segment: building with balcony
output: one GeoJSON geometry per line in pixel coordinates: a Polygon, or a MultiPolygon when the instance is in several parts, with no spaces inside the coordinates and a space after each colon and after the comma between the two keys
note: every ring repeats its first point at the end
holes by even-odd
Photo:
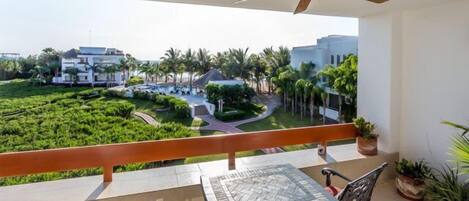
{"type": "Polygon", "coordinates": [[[77,83],[82,84],[98,84],[109,83],[117,85],[123,84],[124,75],[120,70],[113,73],[105,73],[104,68],[106,66],[119,64],[125,57],[123,51],[114,48],[96,47],[79,47],[79,49],[72,49],[64,53],[61,62],[61,74],[53,79],[53,83],[69,83],[73,82],[72,76],[66,73],[68,68],[74,68],[78,69],[77,83]]]}
{"type": "Polygon", "coordinates": [[[330,35],[331,36],[324,37],[317,40],[317,44],[315,45],[297,47],[293,47],[291,53],[291,67],[298,69],[302,63],[313,63],[315,66],[315,70],[319,71],[324,68],[325,65],[331,65],[335,66],[341,63],[350,54],[357,55],[358,51],[358,37],[354,36],[330,35]]]}
{"type": "MultiPolygon", "coordinates": [[[[394,176],[393,163],[400,158],[415,160],[424,159],[434,167],[439,167],[452,159],[448,153],[452,137],[456,130],[441,124],[442,120],[466,123],[469,118],[469,97],[468,88],[469,60],[464,59],[469,49],[468,0],[391,0],[379,5],[363,0],[314,0],[305,14],[310,14],[355,17],[359,19],[358,55],[359,59],[358,86],[358,114],[376,124],[380,154],[371,158],[356,153],[354,144],[328,147],[326,156],[320,157],[313,150],[309,150],[235,159],[235,152],[310,142],[320,142],[324,144],[329,141],[355,137],[348,124],[308,128],[308,130],[291,129],[276,131],[203,137],[190,139],[159,141],[62,149],[31,152],[7,153],[0,154],[0,176],[11,176],[94,167],[103,167],[104,175],[6,187],[0,187],[0,199],[5,200],[198,200],[204,200],[203,190],[200,184],[200,175],[222,172],[230,168],[249,168],[280,163],[290,163],[321,184],[320,167],[329,166],[340,170],[354,179],[384,161],[390,164],[378,183],[373,201],[403,200],[397,196],[392,180],[394,176]],[[227,153],[230,159],[197,164],[124,173],[113,173],[113,167],[124,164],[163,160],[220,153],[227,153]]],[[[238,2],[214,0],[160,0],[169,2],[293,12],[299,1],[274,0],[252,0],[238,2]]]]}
{"type": "MultiPolygon", "coordinates": [[[[294,68],[299,69],[302,64],[312,63],[315,66],[314,71],[316,73],[324,69],[326,65],[336,66],[345,60],[347,56],[351,54],[356,55],[358,54],[358,37],[354,36],[332,35],[318,39],[316,45],[296,47],[292,48],[291,55],[291,66],[294,68]]],[[[339,95],[331,89],[326,89],[328,92],[326,114],[327,117],[334,120],[339,120],[339,95]]],[[[321,107],[320,114],[324,113],[321,107]]]]}

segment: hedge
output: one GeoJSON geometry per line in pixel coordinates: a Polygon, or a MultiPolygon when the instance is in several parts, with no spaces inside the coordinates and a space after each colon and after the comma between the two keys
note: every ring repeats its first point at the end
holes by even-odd
{"type": "Polygon", "coordinates": [[[141,84],[145,83],[144,82],[143,78],[142,78],[138,76],[133,76],[128,80],[127,84],[130,86],[141,84]]]}
{"type": "Polygon", "coordinates": [[[242,119],[246,114],[247,113],[242,110],[230,110],[232,111],[222,112],[215,112],[215,117],[220,120],[223,121],[232,121],[242,119]]]}

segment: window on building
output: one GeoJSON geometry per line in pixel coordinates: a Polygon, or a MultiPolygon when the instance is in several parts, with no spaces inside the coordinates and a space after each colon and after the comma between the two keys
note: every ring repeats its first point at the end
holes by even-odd
{"type": "Polygon", "coordinates": [[[329,105],[328,105],[330,109],[338,111],[339,109],[339,96],[334,94],[329,94],[329,105]]]}
{"type": "Polygon", "coordinates": [[[331,62],[329,63],[334,64],[334,57],[335,56],[331,55],[331,62]]]}
{"type": "Polygon", "coordinates": [[[340,59],[340,55],[337,55],[337,60],[336,64],[339,65],[341,61],[340,59]]]}

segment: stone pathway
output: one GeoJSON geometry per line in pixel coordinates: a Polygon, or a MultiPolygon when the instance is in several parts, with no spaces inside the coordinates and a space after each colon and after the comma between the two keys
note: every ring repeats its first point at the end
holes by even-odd
{"type": "Polygon", "coordinates": [[[148,124],[155,126],[159,125],[159,124],[154,118],[147,114],[140,112],[134,112],[134,115],[140,118],[146,122],[148,124]]]}
{"type": "MultiPolygon", "coordinates": [[[[253,122],[261,120],[271,115],[280,104],[279,96],[266,96],[263,101],[267,108],[262,114],[256,117],[239,121],[226,123],[221,121],[210,115],[196,116],[209,124],[203,127],[198,128],[201,130],[216,130],[221,131],[227,133],[243,133],[243,130],[237,128],[237,126],[244,124],[253,122]]],[[[283,152],[282,148],[277,147],[275,148],[271,148],[261,149],[264,153],[269,154],[283,152]]]]}

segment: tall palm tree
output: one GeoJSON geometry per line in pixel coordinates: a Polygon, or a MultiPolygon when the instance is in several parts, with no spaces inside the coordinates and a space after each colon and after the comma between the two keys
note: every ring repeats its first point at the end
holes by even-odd
{"type": "Polygon", "coordinates": [[[145,77],[145,82],[149,81],[148,80],[148,76],[151,72],[151,65],[149,61],[146,62],[139,65],[138,66],[138,70],[140,73],[144,73],[145,77]]]}
{"type": "Polygon", "coordinates": [[[163,63],[168,66],[170,70],[174,75],[173,80],[174,86],[176,86],[176,82],[178,70],[180,67],[182,63],[181,56],[181,51],[177,49],[171,47],[170,49],[165,52],[164,57],[161,58],[163,63]]]}
{"type": "Polygon", "coordinates": [[[323,113],[322,115],[323,121],[324,126],[326,123],[326,113],[328,105],[327,100],[328,95],[324,87],[319,87],[318,90],[319,93],[322,101],[323,106],[322,104],[323,113]]]}
{"type": "Polygon", "coordinates": [[[185,68],[185,69],[189,74],[189,91],[192,91],[192,89],[193,75],[197,65],[198,65],[196,56],[192,50],[193,49],[188,49],[183,56],[183,61],[185,68]]]}
{"type": "Polygon", "coordinates": [[[121,66],[120,65],[112,64],[113,65],[108,65],[103,67],[103,71],[106,75],[106,85],[107,89],[109,87],[110,75],[114,73],[119,72],[121,70],[121,66]]]}
{"type": "Polygon", "coordinates": [[[71,78],[72,80],[71,87],[73,83],[74,84],[76,85],[79,80],[79,76],[77,75],[81,72],[80,71],[78,68],[74,67],[70,67],[70,68],[65,69],[64,73],[70,74],[69,75],[71,78]]]}
{"type": "Polygon", "coordinates": [[[212,57],[209,52],[209,51],[204,48],[202,50],[202,48],[198,50],[196,55],[197,63],[197,70],[199,74],[204,74],[208,72],[211,69],[212,65],[212,57]]]}
{"type": "Polygon", "coordinates": [[[151,81],[157,83],[158,83],[158,79],[161,75],[162,77],[162,72],[160,68],[160,64],[158,63],[154,63],[150,65],[149,73],[151,76],[151,81]],[[156,80],[155,80],[152,78],[156,78],[156,80]]]}
{"type": "Polygon", "coordinates": [[[98,73],[102,71],[102,65],[100,64],[95,64],[91,65],[87,62],[83,65],[85,65],[86,71],[91,70],[91,83],[93,88],[94,86],[94,84],[96,80],[95,79],[95,73],[98,73]]]}
{"type": "Polygon", "coordinates": [[[249,59],[250,59],[250,63],[253,67],[252,68],[252,75],[256,84],[256,90],[258,94],[261,93],[261,82],[264,78],[266,66],[266,64],[258,55],[254,54],[252,54],[249,59]]]}
{"type": "Polygon", "coordinates": [[[233,68],[237,69],[237,76],[244,80],[248,79],[250,75],[250,69],[252,66],[249,59],[248,52],[249,48],[244,49],[240,48],[238,49],[231,49],[229,50],[230,58],[230,62],[233,68]]]}

